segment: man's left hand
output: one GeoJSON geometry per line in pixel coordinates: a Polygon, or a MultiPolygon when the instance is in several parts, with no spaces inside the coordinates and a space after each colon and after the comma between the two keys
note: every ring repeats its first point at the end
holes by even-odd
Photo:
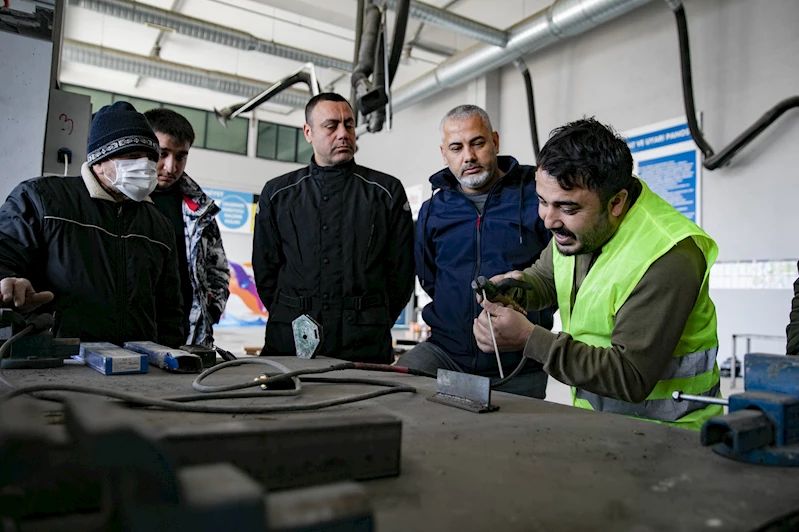
{"type": "Polygon", "coordinates": [[[490,313],[498,350],[502,352],[518,351],[523,350],[535,326],[527,320],[525,316],[511,308],[492,302],[484,301],[480,304],[484,309],[474,322],[473,331],[479,349],[484,352],[492,353],[494,349],[488,321],[490,313]]]}

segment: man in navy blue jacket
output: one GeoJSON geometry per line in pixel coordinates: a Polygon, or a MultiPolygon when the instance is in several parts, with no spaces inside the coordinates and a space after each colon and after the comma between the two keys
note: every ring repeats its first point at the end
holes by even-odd
{"type": "MultiPolygon", "coordinates": [[[[519,164],[513,157],[498,156],[499,139],[485,110],[473,105],[462,105],[451,110],[441,121],[441,152],[448,167],[432,176],[433,197],[422,205],[416,227],[415,257],[417,274],[423,288],[433,299],[423,310],[424,321],[431,327],[431,337],[401,357],[397,364],[434,373],[440,368],[499,378],[499,370],[495,354],[480,352],[472,334],[473,321],[481,310],[471,289],[471,281],[480,275],[489,278],[499,273],[525,268],[536,260],[551,238],[538,214],[538,202],[535,186],[535,168],[519,164]]],[[[544,399],[548,377],[539,363],[528,359],[522,372],[498,390],[544,399]]],[[[505,376],[511,373],[523,357],[521,352],[500,353],[505,376]]],[[[528,313],[529,320],[548,329],[552,328],[552,309],[528,313]]]]}

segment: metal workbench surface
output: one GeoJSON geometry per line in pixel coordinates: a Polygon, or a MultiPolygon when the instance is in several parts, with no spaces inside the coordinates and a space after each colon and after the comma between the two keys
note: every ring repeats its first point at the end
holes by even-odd
{"type": "MultiPolygon", "coordinates": [[[[700,446],[698,433],[616,415],[597,413],[498,392],[491,401],[501,408],[496,413],[476,414],[425,400],[435,391],[434,379],[376,372],[344,371],[334,376],[368,377],[414,385],[418,394],[396,394],[310,413],[241,415],[178,413],[150,410],[134,410],[156,426],[195,425],[241,419],[314,419],[345,414],[370,413],[392,414],[403,422],[401,476],[364,482],[375,510],[378,530],[501,530],[505,531],[606,530],[622,531],[751,530],[770,519],[799,507],[799,469],[767,467],[740,463],[715,455],[710,449],[700,446]]],[[[153,367],[144,375],[105,376],[85,366],[69,365],[58,369],[5,371],[7,377],[19,385],[39,383],[87,384],[156,397],[189,393],[194,375],[170,374],[153,367]]],[[[238,404],[269,404],[310,402],[370,391],[373,387],[354,385],[304,384],[302,396],[236,400],[238,404]]],[[[222,371],[208,378],[206,384],[232,383],[252,379],[267,368],[246,366],[222,371]]],[[[337,361],[276,358],[291,369],[329,366],[337,361]]]]}

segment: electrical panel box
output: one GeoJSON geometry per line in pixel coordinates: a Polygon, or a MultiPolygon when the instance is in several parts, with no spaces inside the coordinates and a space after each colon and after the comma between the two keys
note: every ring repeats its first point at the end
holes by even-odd
{"type": "Polygon", "coordinates": [[[79,175],[81,165],[86,159],[86,154],[91,117],[91,102],[89,96],[71,93],[51,88],[50,93],[45,136],[43,162],[43,175],[65,175],[65,170],[71,175],[79,175]]]}

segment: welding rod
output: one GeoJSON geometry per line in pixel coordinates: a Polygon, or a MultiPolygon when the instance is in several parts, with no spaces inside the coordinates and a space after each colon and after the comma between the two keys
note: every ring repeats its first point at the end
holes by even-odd
{"type": "MultiPolygon", "coordinates": [[[[489,326],[491,334],[494,350],[499,370],[500,378],[504,380],[504,373],[500,358],[500,356],[497,345],[494,331],[493,326],[491,319],[491,313],[486,309],[488,317],[489,326]]],[[[486,293],[485,288],[483,288],[483,296],[484,300],[488,300],[486,293]]]]}
{"type": "Polygon", "coordinates": [[[680,391],[675,391],[672,395],[673,399],[679,402],[683,400],[709,404],[715,404],[719,405],[728,406],[729,402],[727,399],[702,396],[691,395],[685,394],[680,391]]]}

